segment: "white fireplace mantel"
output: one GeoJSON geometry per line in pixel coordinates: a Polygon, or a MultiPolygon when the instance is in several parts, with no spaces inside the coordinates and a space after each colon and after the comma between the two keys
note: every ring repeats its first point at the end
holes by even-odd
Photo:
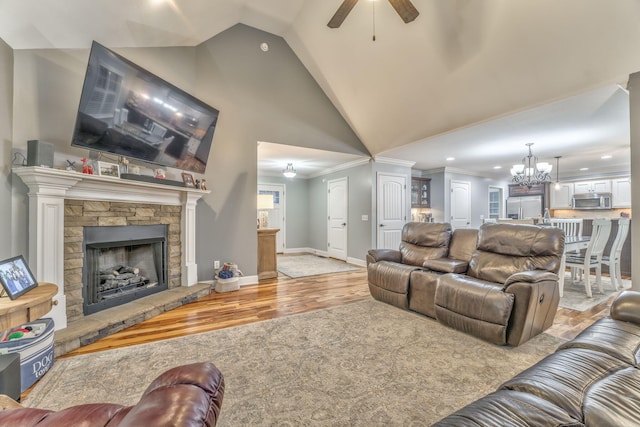
{"type": "Polygon", "coordinates": [[[35,275],[37,280],[58,284],[58,293],[54,299],[57,303],[49,314],[55,321],[56,329],[62,329],[67,327],[66,300],[64,292],[64,199],[118,202],[143,203],[183,206],[181,223],[183,251],[182,262],[182,286],[190,286],[197,283],[197,266],[195,258],[195,240],[196,202],[210,191],[170,185],[84,174],[76,172],[34,166],[14,168],[13,172],[20,177],[29,189],[29,264],[35,275]]]}

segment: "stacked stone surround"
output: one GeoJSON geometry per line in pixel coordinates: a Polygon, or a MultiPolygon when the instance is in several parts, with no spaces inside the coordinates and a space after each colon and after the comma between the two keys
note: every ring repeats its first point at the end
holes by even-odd
{"type": "Polygon", "coordinates": [[[83,227],[88,226],[117,226],[140,225],[168,225],[168,246],[167,250],[169,261],[168,269],[169,281],[168,285],[169,289],[181,286],[181,257],[182,253],[181,234],[181,226],[182,206],[176,206],[136,203],[74,200],[66,199],[64,207],[64,286],[67,303],[66,313],[69,323],[83,318],[82,271],[84,259],[83,248],[83,227]]]}

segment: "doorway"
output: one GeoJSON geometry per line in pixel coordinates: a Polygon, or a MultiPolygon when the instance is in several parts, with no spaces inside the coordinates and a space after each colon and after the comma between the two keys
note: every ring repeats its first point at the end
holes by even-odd
{"type": "Polygon", "coordinates": [[[346,261],[347,257],[348,227],[348,178],[345,177],[328,181],[327,209],[328,215],[327,250],[330,257],[346,261]]]}
{"type": "Polygon", "coordinates": [[[402,230],[407,218],[407,175],[378,173],[377,180],[377,249],[398,249],[401,239],[402,230]]]}
{"type": "Polygon", "coordinates": [[[451,180],[451,197],[450,201],[451,225],[453,229],[460,228],[469,228],[471,223],[471,201],[470,182],[466,181],[451,180]]]}

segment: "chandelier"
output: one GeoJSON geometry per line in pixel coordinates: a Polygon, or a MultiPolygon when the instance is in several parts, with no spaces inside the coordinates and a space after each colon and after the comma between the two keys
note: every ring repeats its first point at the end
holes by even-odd
{"type": "Polygon", "coordinates": [[[522,159],[522,164],[513,165],[511,169],[512,181],[520,185],[529,187],[546,182],[551,180],[550,173],[553,167],[550,163],[544,162],[538,163],[538,159],[532,153],[531,147],[534,143],[527,143],[529,151],[528,155],[522,159]]]}

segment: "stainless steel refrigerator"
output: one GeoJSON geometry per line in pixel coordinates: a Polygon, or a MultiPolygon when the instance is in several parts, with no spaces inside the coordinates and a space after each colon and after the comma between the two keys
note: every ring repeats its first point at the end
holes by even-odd
{"type": "Polygon", "coordinates": [[[507,199],[507,218],[517,219],[538,218],[543,214],[544,205],[542,196],[525,196],[521,197],[511,197],[507,199]]]}

